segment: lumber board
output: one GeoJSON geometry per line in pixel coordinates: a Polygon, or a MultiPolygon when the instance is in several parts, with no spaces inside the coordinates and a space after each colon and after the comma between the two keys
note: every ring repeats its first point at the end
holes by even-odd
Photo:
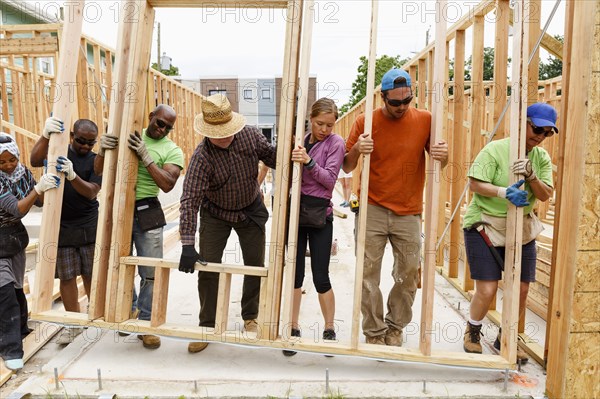
{"type": "MultiPolygon", "coordinates": [[[[502,326],[503,330],[501,346],[501,355],[510,362],[516,362],[517,337],[519,308],[519,296],[521,267],[523,210],[508,203],[504,275],[504,293],[502,307],[502,326]]],[[[524,156],[525,150],[527,92],[528,72],[527,59],[529,51],[529,25],[524,22],[527,18],[525,13],[528,9],[528,0],[518,0],[514,7],[519,16],[520,23],[516,26],[513,39],[513,58],[511,104],[510,131],[510,143],[509,164],[524,156]]],[[[512,172],[509,177],[509,184],[513,184],[520,178],[512,172]]]]}
{"type": "Polygon", "coordinates": [[[151,318],[151,327],[158,327],[166,322],[169,287],[170,274],[171,268],[158,267],[155,271],[154,291],[153,292],[151,318]]]}
{"type": "MultiPolygon", "coordinates": [[[[367,212],[368,206],[363,205],[358,215],[358,224],[356,234],[356,256],[355,277],[352,314],[351,341],[351,348],[356,349],[359,344],[359,335],[363,278],[365,248],[366,242],[367,212]]],[[[371,136],[373,123],[374,97],[377,39],[378,15],[379,5],[377,0],[373,0],[371,10],[370,37],[367,76],[367,86],[365,108],[365,117],[364,134],[371,136]]],[[[362,156],[362,167],[360,179],[361,186],[359,204],[368,204],[368,186],[370,171],[370,154],[366,154],[362,156]]]]}
{"type": "MultiPolygon", "coordinates": [[[[203,265],[197,262],[194,269],[200,271],[222,273],[237,274],[250,276],[267,277],[269,274],[269,269],[262,267],[239,265],[233,265],[217,263],[207,263],[207,265],[203,265]]],[[[126,265],[141,265],[162,268],[178,269],[179,265],[179,261],[145,257],[129,256],[120,257],[121,264],[126,265]]]]}
{"type": "MultiPolygon", "coordinates": [[[[104,316],[109,272],[109,258],[110,254],[113,222],[113,206],[116,177],[116,173],[119,149],[106,151],[102,178],[103,180],[102,190],[100,191],[98,225],[96,241],[97,249],[93,269],[91,295],[89,307],[89,315],[92,320],[104,316]]],[[[118,32],[117,53],[121,55],[115,67],[114,77],[116,82],[127,82],[129,66],[137,55],[132,46],[132,40],[135,24],[127,23],[122,19],[119,24],[118,32]]],[[[108,134],[115,135],[120,135],[124,113],[118,112],[125,102],[127,91],[123,89],[116,92],[110,103],[109,108],[108,134]]],[[[136,0],[131,0],[122,4],[127,8],[136,0]]]]}
{"type": "Polygon", "coordinates": [[[11,55],[37,55],[37,56],[46,54],[51,55],[58,50],[58,39],[55,37],[34,37],[30,38],[0,38],[0,55],[4,56],[11,55]]]}
{"type": "MultiPolygon", "coordinates": [[[[292,181],[291,188],[290,213],[288,229],[288,237],[287,246],[289,255],[286,260],[284,274],[284,286],[282,291],[283,307],[281,319],[284,326],[293,326],[294,289],[299,220],[300,201],[303,167],[301,163],[293,162],[293,176],[299,177],[292,181]]],[[[305,93],[301,97],[297,106],[297,113],[295,131],[295,142],[294,149],[304,145],[305,121],[309,113],[307,109],[307,102],[305,98],[309,91],[309,75],[314,12],[314,0],[307,0],[304,4],[303,16],[304,20],[302,29],[299,76],[299,87],[300,93],[305,93]]]]}
{"type": "Polygon", "coordinates": [[[174,8],[208,8],[213,9],[225,7],[230,8],[234,7],[239,8],[259,9],[262,8],[285,8],[289,5],[287,0],[262,0],[258,2],[254,0],[220,0],[216,1],[208,0],[148,0],[148,3],[155,8],[165,7],[174,8]]]}
{"type": "Polygon", "coordinates": [[[471,146],[472,152],[469,161],[473,161],[481,149],[481,137],[480,133],[483,127],[484,109],[485,105],[484,98],[483,76],[484,68],[484,32],[485,22],[483,16],[475,16],[473,25],[472,62],[472,77],[470,89],[471,95],[471,115],[470,128],[471,146]]]}
{"type": "Polygon", "coordinates": [[[5,130],[12,131],[19,134],[29,138],[33,140],[38,140],[40,136],[26,129],[20,127],[16,125],[4,120],[0,120],[0,127],[5,130]]]}
{"type": "Polygon", "coordinates": [[[284,220],[287,218],[289,190],[288,172],[290,167],[291,150],[294,119],[296,104],[296,96],[289,97],[289,93],[297,93],[298,84],[300,41],[301,37],[303,4],[302,0],[288,1],[282,82],[282,87],[290,88],[287,92],[282,89],[280,103],[279,129],[277,160],[277,165],[274,184],[276,191],[273,213],[269,252],[269,268],[270,272],[266,282],[267,286],[265,290],[261,289],[259,319],[259,326],[270,326],[265,335],[273,340],[277,337],[281,303],[280,302],[281,295],[286,236],[287,232],[284,220]]]}
{"type": "Polygon", "coordinates": [[[227,330],[228,317],[230,300],[231,288],[231,279],[232,275],[229,273],[221,273],[219,276],[219,281],[217,301],[216,309],[215,322],[215,327],[217,331],[224,334],[227,330]]]}
{"type": "MultiPolygon", "coordinates": [[[[37,312],[50,309],[52,302],[51,296],[55,269],[55,264],[57,253],[57,238],[59,233],[65,176],[61,176],[61,185],[56,189],[50,190],[45,193],[39,242],[43,252],[38,258],[36,266],[36,276],[34,292],[33,312],[37,312]]],[[[75,81],[79,38],[82,30],[84,1],[73,1],[67,9],[66,17],[69,23],[64,25],[63,36],[61,42],[62,50],[60,54],[57,69],[56,85],[60,87],[75,81]]],[[[49,145],[47,157],[49,169],[55,167],[58,156],[66,156],[70,138],[68,134],[51,135],[49,145]]],[[[62,119],[67,127],[70,123],[72,112],[72,104],[68,96],[60,96],[53,107],[53,115],[62,119]]]]}
{"type": "Polygon", "coordinates": [[[135,319],[131,319],[120,322],[107,322],[101,319],[95,320],[88,320],[86,316],[78,313],[59,311],[46,311],[33,316],[38,320],[44,320],[50,322],[114,330],[121,330],[125,329],[141,334],[152,334],[167,337],[174,337],[211,342],[217,342],[239,344],[250,347],[268,347],[278,349],[290,349],[309,352],[368,357],[378,359],[399,360],[406,361],[502,370],[515,368],[516,364],[510,364],[497,355],[477,354],[471,354],[463,352],[433,351],[431,356],[425,356],[417,349],[366,344],[362,342],[355,349],[345,342],[331,343],[325,343],[321,340],[316,341],[307,337],[291,343],[279,338],[271,340],[262,335],[260,337],[248,336],[245,332],[233,331],[218,335],[213,328],[194,326],[184,327],[177,324],[166,323],[156,328],[150,327],[150,322],[135,319]]]}
{"type": "Polygon", "coordinates": [[[507,117],[500,121],[500,116],[507,102],[507,77],[509,30],[510,26],[509,21],[509,0],[496,0],[495,42],[494,51],[494,74],[493,99],[494,103],[493,110],[493,125],[496,126],[500,122],[499,128],[496,133],[496,138],[502,138],[506,136],[507,117]]]}
{"type": "MultiPolygon", "coordinates": [[[[431,355],[431,335],[433,320],[434,290],[436,262],[436,248],[441,184],[440,179],[442,166],[440,161],[435,160],[429,155],[427,165],[426,196],[427,200],[425,210],[425,240],[422,302],[421,306],[420,339],[419,348],[423,355],[427,356],[431,355]]],[[[433,70],[433,76],[428,76],[428,80],[434,84],[436,101],[432,101],[432,120],[431,133],[429,142],[433,144],[438,143],[443,136],[444,120],[445,116],[443,103],[445,83],[447,79],[445,75],[445,62],[437,62],[433,70]]],[[[446,60],[446,19],[438,17],[436,22],[435,59],[439,61],[446,60]]],[[[446,0],[436,0],[436,15],[441,16],[446,6],[446,0]]]]}

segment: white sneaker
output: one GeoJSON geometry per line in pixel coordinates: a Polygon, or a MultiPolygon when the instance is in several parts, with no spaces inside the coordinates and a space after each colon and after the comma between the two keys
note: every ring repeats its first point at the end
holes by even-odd
{"type": "Polygon", "coordinates": [[[11,370],[17,370],[22,369],[24,365],[22,357],[21,359],[15,359],[5,360],[5,362],[4,362],[6,367],[11,370]]]}
{"type": "Polygon", "coordinates": [[[64,327],[56,341],[57,344],[62,345],[67,345],[71,343],[72,343],[75,338],[76,337],[82,333],[83,329],[82,327],[64,327]]]}

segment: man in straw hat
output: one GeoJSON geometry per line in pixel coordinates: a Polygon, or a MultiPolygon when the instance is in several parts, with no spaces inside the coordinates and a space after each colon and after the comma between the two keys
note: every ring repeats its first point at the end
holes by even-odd
{"type": "MultiPolygon", "coordinates": [[[[265,225],[268,218],[268,212],[264,204],[257,179],[259,160],[274,169],[276,162],[276,150],[256,127],[245,125],[245,117],[233,111],[227,97],[217,94],[204,99],[202,103],[202,114],[197,115],[194,122],[194,130],[205,137],[194,151],[184,182],[180,211],[180,231],[182,246],[179,271],[193,273],[196,262],[200,259],[210,262],[221,263],[223,253],[232,229],[237,233],[245,265],[263,267],[265,255],[265,225]],[[200,213],[199,244],[200,254],[195,250],[195,238],[198,211],[200,213]]],[[[198,289],[201,308],[199,316],[200,326],[222,328],[227,326],[215,326],[215,318],[219,280],[218,273],[198,271],[198,289]]],[[[258,332],[257,318],[259,302],[260,277],[245,276],[241,304],[245,332],[258,332]]],[[[194,353],[205,349],[208,344],[203,342],[190,342],[188,352],[194,353]]]]}
{"type": "MultiPolygon", "coordinates": [[[[143,130],[141,135],[137,132],[129,135],[128,142],[128,147],[135,152],[139,160],[136,184],[136,199],[132,235],[132,241],[135,246],[137,256],[163,258],[163,227],[166,223],[161,203],[158,199],[159,191],[170,192],[174,187],[184,166],[184,160],[183,153],[180,147],[166,136],[173,130],[177,115],[173,108],[164,104],[159,104],[149,115],[149,123],[147,128],[143,130]]],[[[155,267],[138,265],[138,272],[141,278],[139,297],[134,294],[133,315],[137,313],[140,320],[151,320],[151,315],[155,267]]],[[[97,173],[102,170],[105,151],[115,149],[118,143],[118,137],[105,134],[101,139],[101,147],[96,159],[101,161],[94,165],[97,173]]],[[[153,335],[139,335],[144,347],[150,349],[159,348],[161,344],[160,337],[153,335]]]]}

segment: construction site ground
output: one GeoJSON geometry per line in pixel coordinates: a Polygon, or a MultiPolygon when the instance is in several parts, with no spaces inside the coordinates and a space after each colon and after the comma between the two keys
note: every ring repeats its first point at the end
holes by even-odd
{"type": "MultiPolygon", "coordinates": [[[[154,350],[145,349],[135,335],[122,337],[114,331],[88,328],[68,346],[56,344],[56,335],[27,362],[24,368],[0,388],[0,398],[20,398],[27,394],[34,398],[109,398],[116,394],[120,398],[360,398],[544,398],[545,369],[532,360],[517,371],[479,369],[407,362],[397,362],[345,356],[326,357],[322,354],[299,353],[292,357],[284,357],[280,350],[218,343],[212,343],[201,353],[191,354],[186,351],[188,341],[163,337],[161,348],[154,350]]],[[[337,188],[333,199],[336,209],[347,214],[347,218],[336,217],[334,223],[334,238],[338,240],[339,252],[331,261],[331,279],[336,298],[337,337],[342,342],[350,340],[355,267],[354,244],[354,216],[347,208],[336,207],[343,201],[337,188]]],[[[435,282],[435,293],[433,349],[462,352],[463,333],[468,315],[469,302],[438,273],[435,282]]],[[[171,270],[167,321],[197,326],[199,307],[196,272],[192,275],[171,270]]],[[[304,337],[318,336],[322,333],[323,323],[309,266],[307,268],[300,320],[304,337]]],[[[421,294],[419,289],[413,308],[413,322],[405,328],[403,346],[418,349],[421,294]]],[[[241,330],[240,303],[242,277],[234,276],[232,284],[229,329],[241,330]]],[[[528,311],[527,320],[530,336],[543,346],[545,334],[545,321],[528,311]]],[[[389,245],[384,258],[381,285],[385,301],[392,282],[391,273],[392,257],[389,245]]],[[[237,236],[232,233],[223,262],[242,264],[237,244],[237,236]]],[[[485,353],[498,353],[492,347],[498,328],[488,321],[482,339],[485,353]]],[[[31,231],[40,223],[41,212],[33,212],[25,219],[31,231]]],[[[183,179],[179,180],[178,189],[162,198],[163,204],[177,201],[183,179]]],[[[180,247],[179,243],[164,256],[168,259],[179,259],[180,247]]],[[[56,332],[61,326],[53,325],[44,334],[56,332]]],[[[54,306],[62,308],[59,300],[54,306]]]]}

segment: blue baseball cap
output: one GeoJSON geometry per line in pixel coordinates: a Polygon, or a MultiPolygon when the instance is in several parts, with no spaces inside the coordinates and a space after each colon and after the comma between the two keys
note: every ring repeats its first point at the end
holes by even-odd
{"type": "Polygon", "coordinates": [[[402,87],[411,87],[411,79],[409,74],[405,71],[397,68],[393,68],[386,72],[383,77],[381,83],[381,90],[384,91],[391,90],[395,88],[402,87]],[[406,84],[400,84],[394,85],[394,81],[400,77],[406,79],[406,84]]]}
{"type": "Polygon", "coordinates": [[[549,126],[553,127],[556,133],[558,133],[558,129],[555,124],[557,119],[557,112],[553,107],[546,103],[537,103],[530,105],[527,109],[527,118],[536,126],[541,127],[545,127],[549,126]]]}

